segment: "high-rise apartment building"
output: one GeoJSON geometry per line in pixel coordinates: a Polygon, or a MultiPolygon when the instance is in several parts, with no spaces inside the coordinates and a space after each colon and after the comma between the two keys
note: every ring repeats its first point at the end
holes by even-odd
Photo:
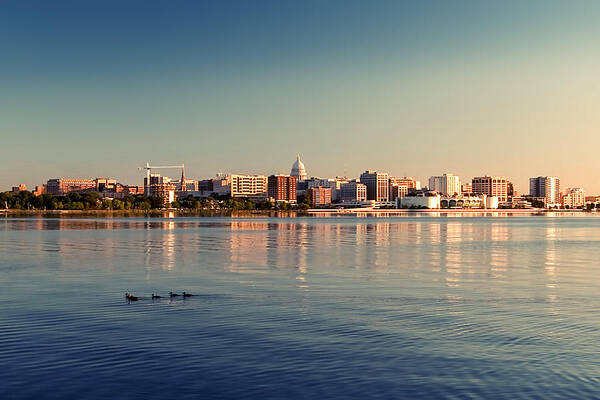
{"type": "Polygon", "coordinates": [[[540,197],[545,198],[546,206],[554,206],[559,205],[561,200],[560,191],[560,181],[558,177],[546,176],[539,176],[541,177],[530,178],[530,197],[540,197]]]}
{"type": "Polygon", "coordinates": [[[474,177],[472,180],[472,192],[474,193],[497,197],[499,202],[504,202],[508,201],[508,186],[509,182],[506,178],[502,177],[492,176],[485,176],[481,177],[474,177]]]}
{"type": "Polygon", "coordinates": [[[281,202],[296,203],[297,177],[288,175],[272,175],[268,177],[268,198],[270,198],[277,202],[281,202]]]}
{"type": "Polygon", "coordinates": [[[415,180],[411,177],[389,177],[389,200],[394,202],[397,198],[401,198],[407,195],[411,189],[414,190],[420,190],[420,182],[415,180]]]}
{"type": "Polygon", "coordinates": [[[389,175],[385,173],[369,170],[360,175],[360,182],[366,186],[367,190],[367,200],[384,201],[389,201],[389,175]]]}
{"type": "Polygon", "coordinates": [[[586,202],[585,193],[582,188],[568,188],[565,193],[562,197],[562,203],[563,207],[568,208],[576,208],[585,206],[586,202]]]}
{"type": "Polygon", "coordinates": [[[340,200],[343,202],[363,202],[367,200],[367,186],[361,183],[354,180],[349,182],[342,184],[340,190],[340,200]]]}
{"type": "Polygon", "coordinates": [[[324,187],[318,186],[320,187],[315,187],[308,189],[307,194],[309,196],[310,202],[312,206],[325,206],[331,204],[331,197],[332,189],[329,187],[324,187]]]}
{"type": "Polygon", "coordinates": [[[461,185],[459,176],[452,174],[444,174],[440,176],[433,176],[429,178],[429,185],[428,189],[431,191],[435,191],[445,196],[461,195],[461,185]]]}
{"type": "Polygon", "coordinates": [[[240,197],[263,198],[267,198],[267,177],[264,175],[254,175],[230,174],[228,175],[220,176],[212,181],[212,188],[211,190],[220,195],[231,195],[231,197],[240,197]]]}

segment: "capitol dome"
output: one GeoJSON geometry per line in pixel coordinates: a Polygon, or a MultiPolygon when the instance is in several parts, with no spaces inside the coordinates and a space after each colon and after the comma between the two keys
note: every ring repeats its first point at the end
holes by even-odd
{"type": "Polygon", "coordinates": [[[297,158],[292,167],[290,175],[292,176],[296,176],[298,179],[298,181],[305,180],[308,178],[306,170],[304,165],[300,159],[300,155],[298,153],[297,158]]]}

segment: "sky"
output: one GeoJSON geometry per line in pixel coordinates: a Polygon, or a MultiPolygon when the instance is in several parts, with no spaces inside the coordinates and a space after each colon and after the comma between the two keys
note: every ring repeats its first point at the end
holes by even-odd
{"type": "Polygon", "coordinates": [[[396,175],[410,175],[426,183],[428,176],[454,172],[467,182],[474,176],[497,175],[509,177],[520,192],[527,191],[529,176],[559,175],[562,187],[584,187],[589,194],[600,194],[598,149],[600,142],[600,1],[325,1],[175,1],[8,1],[0,3],[0,191],[22,182],[32,187],[54,177],[113,177],[126,184],[142,184],[144,164],[186,164],[186,178],[207,179],[219,172],[268,174],[288,173],[299,152],[310,176],[326,177],[341,175],[355,177],[368,168],[396,175]]]}

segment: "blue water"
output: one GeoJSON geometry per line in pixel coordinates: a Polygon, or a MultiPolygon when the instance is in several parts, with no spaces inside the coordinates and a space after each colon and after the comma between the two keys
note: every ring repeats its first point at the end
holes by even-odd
{"type": "Polygon", "coordinates": [[[431,217],[418,216],[383,218],[83,218],[0,218],[0,399],[123,399],[212,398],[300,399],[337,398],[543,399],[600,398],[600,217],[431,217]],[[187,299],[149,299],[149,294],[184,290],[198,295],[187,299]],[[126,290],[144,298],[129,304],[123,297],[126,290]]]}

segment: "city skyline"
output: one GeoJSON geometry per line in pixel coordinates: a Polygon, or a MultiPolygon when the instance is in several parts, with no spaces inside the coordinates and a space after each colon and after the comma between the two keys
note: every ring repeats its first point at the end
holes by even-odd
{"type": "MultiPolygon", "coordinates": [[[[457,187],[454,191],[460,192],[460,186],[466,184],[470,186],[476,179],[487,178],[500,178],[510,183],[519,195],[531,193],[531,181],[538,178],[549,177],[555,177],[550,175],[542,175],[527,178],[527,183],[521,191],[520,186],[509,177],[504,175],[496,176],[489,174],[482,174],[462,177],[453,173],[443,172],[442,176],[433,175],[420,180],[415,174],[406,174],[402,175],[390,173],[388,171],[372,169],[365,169],[357,176],[340,175],[330,176],[321,176],[311,174],[309,169],[305,169],[305,165],[298,152],[289,172],[279,171],[263,173],[255,173],[244,171],[220,171],[209,176],[197,176],[193,173],[186,176],[184,181],[197,183],[203,180],[214,180],[219,177],[228,176],[261,176],[265,178],[274,175],[295,175],[302,174],[307,179],[323,179],[342,178],[362,182],[361,177],[368,173],[376,173],[385,175],[385,180],[392,180],[407,177],[421,183],[422,186],[445,195],[453,195],[445,189],[438,187],[439,183],[431,183],[435,179],[444,179],[448,176],[455,179],[453,185],[457,187]],[[301,169],[297,170],[299,165],[301,169]]],[[[85,177],[76,175],[67,175],[60,178],[56,177],[48,178],[30,185],[24,182],[13,183],[5,189],[0,186],[0,192],[9,190],[19,186],[26,186],[28,191],[38,187],[46,186],[47,181],[59,179],[87,180],[100,179],[109,179],[121,184],[136,186],[146,186],[146,177],[141,177],[142,183],[138,180],[131,182],[125,181],[120,178],[103,174],[85,177]]],[[[159,176],[163,176],[175,181],[181,181],[184,164],[169,166],[167,170],[175,170],[180,172],[159,173],[159,176]]],[[[586,189],[585,187],[572,185],[562,183],[564,189],[586,189]]],[[[147,170],[149,167],[137,167],[138,171],[147,170]]],[[[147,171],[143,174],[149,176],[151,172],[147,171]]],[[[157,167],[161,172],[163,167],[157,167]]],[[[145,166],[150,166],[149,161],[145,166]]]]}
{"type": "Polygon", "coordinates": [[[109,2],[95,4],[33,2],[4,5],[0,21],[0,42],[4,55],[0,70],[5,79],[0,104],[1,159],[0,188],[4,190],[22,182],[31,187],[55,176],[85,177],[110,176],[132,184],[141,180],[137,167],[147,158],[159,162],[184,162],[194,177],[209,177],[220,171],[257,174],[288,173],[290,156],[301,152],[311,176],[358,176],[367,168],[399,176],[409,175],[424,182],[430,177],[447,171],[463,177],[486,175],[509,177],[519,192],[525,192],[531,176],[559,176],[568,186],[585,188],[589,193],[600,193],[594,150],[600,143],[595,128],[600,125],[597,92],[600,59],[596,42],[600,29],[596,21],[600,4],[593,2],[558,2],[549,7],[543,1],[490,3],[478,2],[443,3],[378,2],[377,7],[360,2],[258,2],[152,4],[109,2]]]}

